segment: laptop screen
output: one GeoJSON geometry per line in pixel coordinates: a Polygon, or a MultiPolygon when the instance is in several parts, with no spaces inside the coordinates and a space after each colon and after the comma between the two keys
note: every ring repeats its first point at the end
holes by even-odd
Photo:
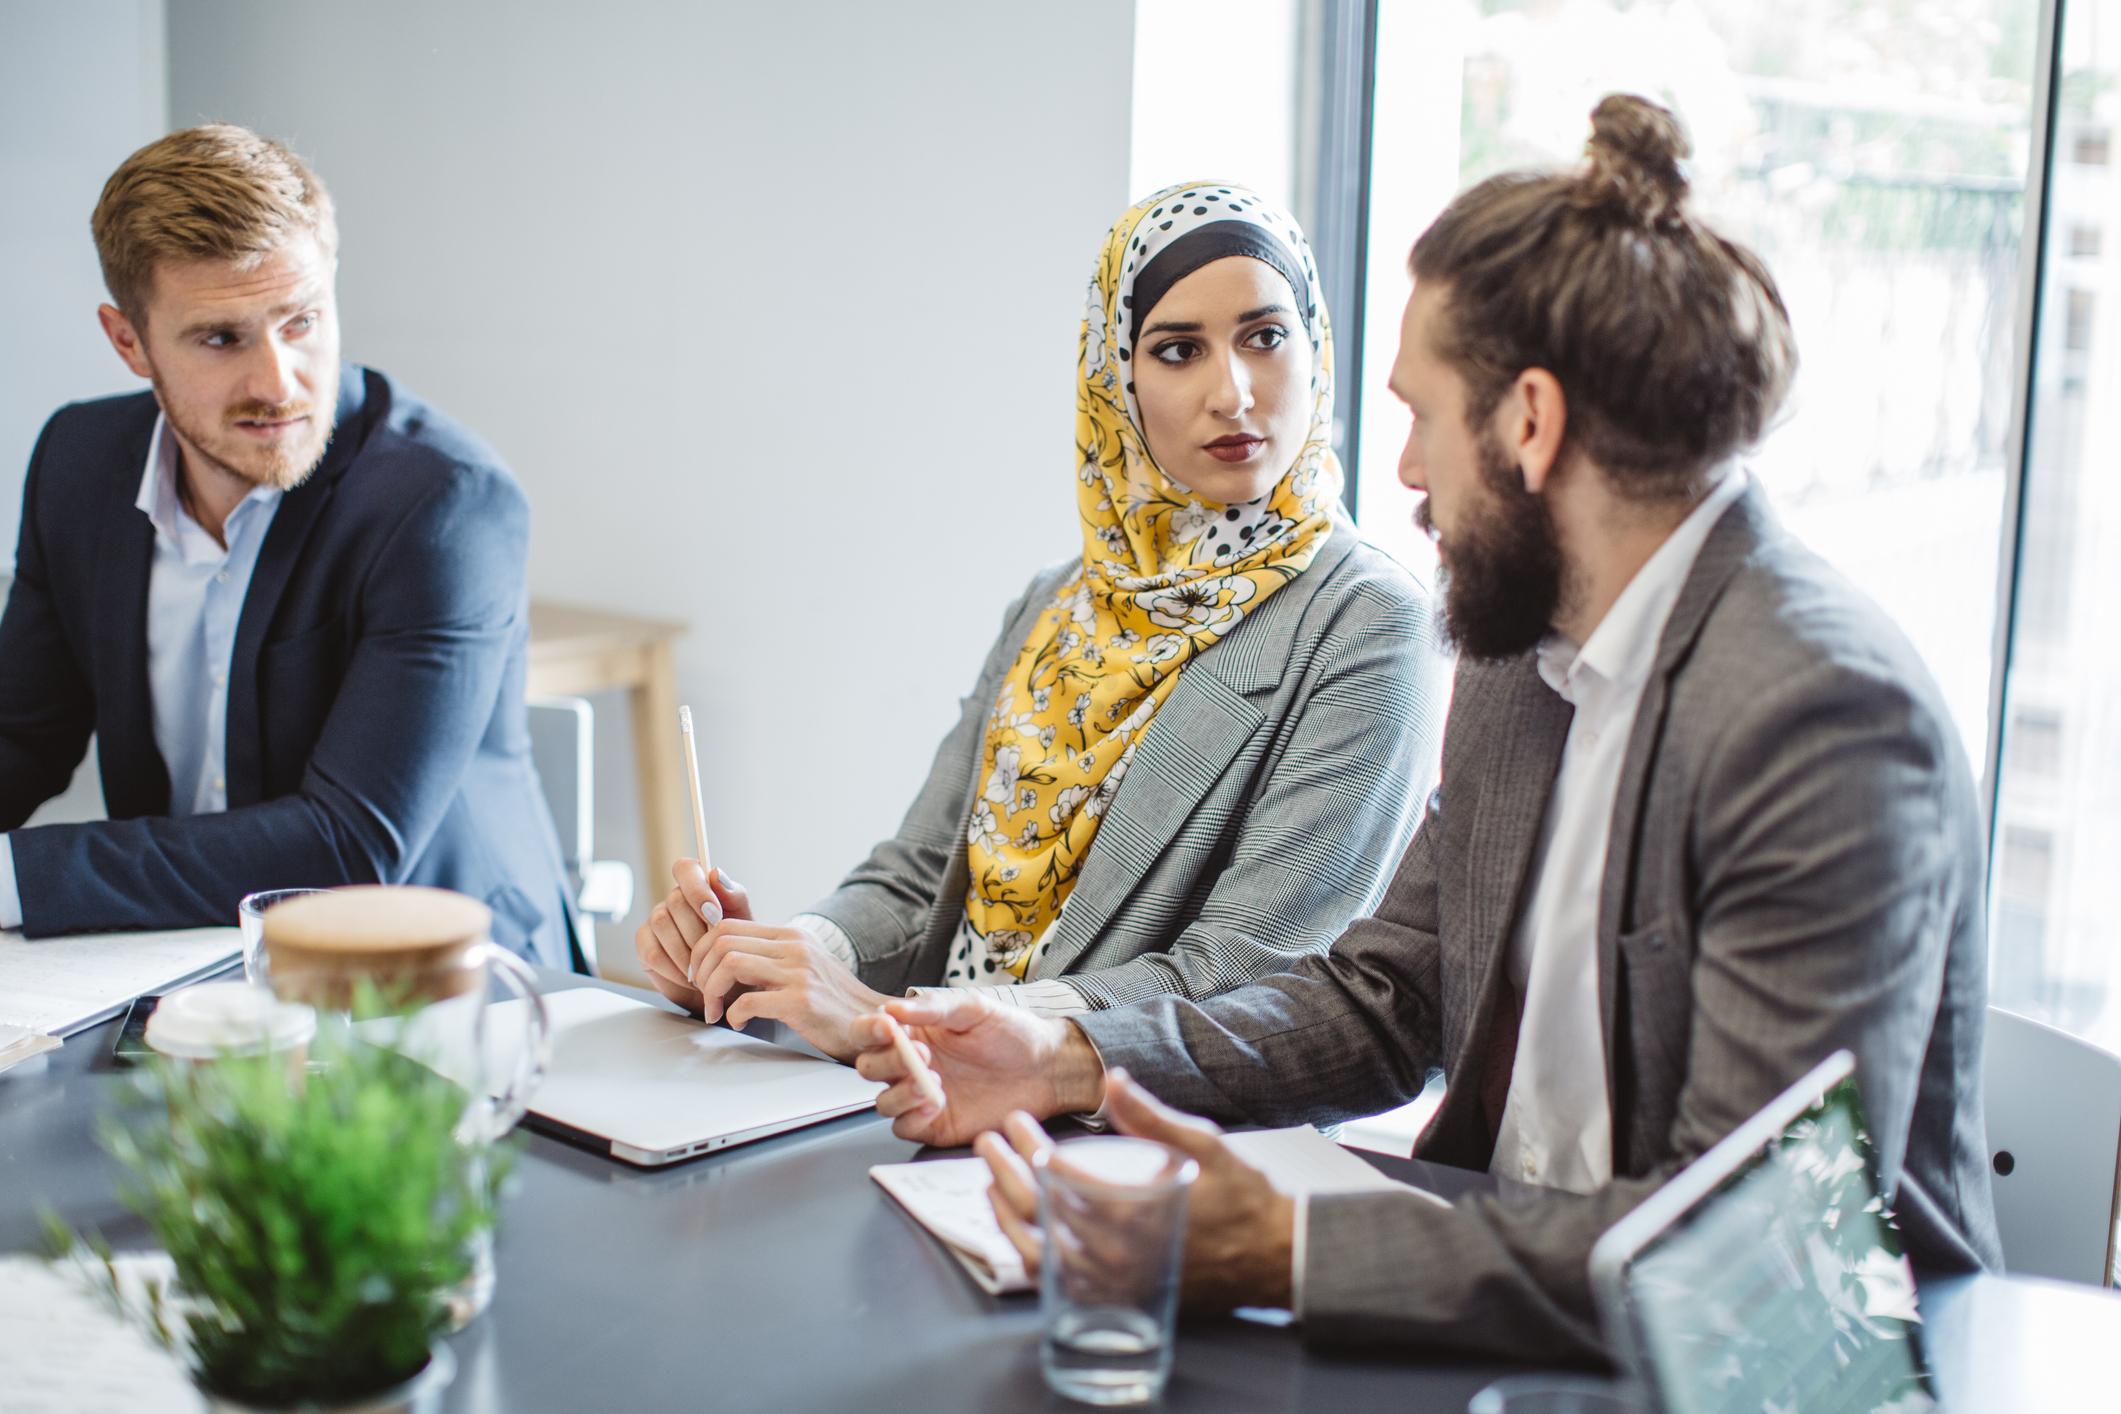
{"type": "Polygon", "coordinates": [[[1757,1414],[1761,1411],[1888,1411],[1905,1414],[1936,1409],[1935,1391],[1921,1353],[1913,1276],[1875,1183],[1872,1151],[1852,1079],[1843,1079],[1707,1197],[1637,1252],[1628,1273],[1628,1306],[1659,1403],[1673,1414],[1757,1414]]]}

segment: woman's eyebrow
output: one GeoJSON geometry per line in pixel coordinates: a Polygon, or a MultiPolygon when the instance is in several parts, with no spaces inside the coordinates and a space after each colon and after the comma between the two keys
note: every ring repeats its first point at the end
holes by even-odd
{"type": "MultiPolygon", "coordinates": [[[[1142,332],[1142,337],[1161,332],[1198,333],[1205,327],[1200,321],[1159,321],[1148,326],[1142,332]]],[[[1235,322],[1240,325],[1273,315],[1287,315],[1291,312],[1286,307],[1276,303],[1243,312],[1235,322]]]]}

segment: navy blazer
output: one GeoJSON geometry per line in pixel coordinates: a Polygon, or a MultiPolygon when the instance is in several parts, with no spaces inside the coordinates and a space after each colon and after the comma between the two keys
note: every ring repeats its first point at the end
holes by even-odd
{"type": "Polygon", "coordinates": [[[493,908],[495,941],[539,962],[567,966],[571,939],[557,838],[531,761],[525,698],[528,502],[493,449],[376,371],[343,369],[336,424],[322,462],[307,481],[282,499],[262,547],[238,623],[228,685],[225,813],[171,818],[171,782],[153,733],[144,626],[155,530],[134,504],[158,410],[148,392],[67,406],[47,422],[29,464],[13,588],[0,621],[0,829],[10,836],[27,935],[234,923],[239,898],[258,889],[382,881],[456,888],[493,908]],[[65,788],[95,734],[109,820],[18,829],[33,809],[65,788]]]}

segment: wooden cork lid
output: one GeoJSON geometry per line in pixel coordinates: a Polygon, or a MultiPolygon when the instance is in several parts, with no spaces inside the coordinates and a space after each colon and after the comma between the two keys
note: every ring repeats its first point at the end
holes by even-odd
{"type": "Polygon", "coordinates": [[[469,960],[470,951],[489,938],[492,914],[485,905],[450,890],[418,886],[371,885],[340,888],[294,898],[268,909],[261,919],[271,985],[281,995],[332,1007],[348,1006],[356,981],[366,979],[387,993],[403,993],[405,1000],[433,1001],[457,995],[478,984],[480,970],[469,960]]]}

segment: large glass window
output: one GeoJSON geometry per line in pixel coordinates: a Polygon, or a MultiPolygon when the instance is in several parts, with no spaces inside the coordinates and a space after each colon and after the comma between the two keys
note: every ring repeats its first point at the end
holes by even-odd
{"type": "MultiPolygon", "coordinates": [[[[1578,158],[1594,100],[1615,89],[1646,93],[1676,108],[1695,138],[1691,175],[1699,208],[1770,263],[1793,314],[1803,364],[1787,413],[1752,461],[1784,521],[1870,593],[1905,628],[1943,687],[1972,763],[1984,773],[1992,730],[1999,741],[1991,862],[1991,1000],[2121,1050],[2121,957],[2106,878],[2121,849],[2121,666],[2110,666],[2109,625],[2121,616],[2121,420],[2121,148],[2121,0],[2060,0],[2052,132],[2039,93],[2043,0],[1376,0],[1374,25],[1359,423],[1350,462],[1364,529],[1420,571],[1433,574],[1433,550],[1409,522],[1414,499],[1395,479],[1406,414],[1387,392],[1411,240],[1458,189],[1504,168],[1578,158]],[[2022,310],[2028,229],[2043,231],[2035,311],[2022,310]],[[2045,153],[2045,187],[2028,181],[2033,152],[2045,153]],[[2026,313],[2037,313],[2035,346],[2020,347],[2026,313]]],[[[1301,0],[1297,26],[1351,23],[1359,4],[1301,0]]],[[[1299,135],[1290,185],[1308,190],[1312,152],[1299,135]]],[[[1285,44],[1286,11],[1274,8],[1256,27],[1285,44]]],[[[1357,109],[1347,94],[1307,93],[1302,102],[1357,109]]],[[[1144,11],[1190,0],[1143,0],[1144,11]]]]}
{"type": "Polygon", "coordinates": [[[1577,159],[1595,100],[1610,90],[1638,91],[1674,107],[1694,138],[1690,175],[1699,209],[1766,259],[1791,310],[1803,361],[1787,414],[1752,461],[1786,524],[1883,604],[1908,632],[1943,687],[1973,763],[1985,761],[1999,546],[2013,385],[2012,347],[2032,110],[2038,0],[1480,0],[1384,0],[1379,7],[1359,509],[1366,529],[1414,564],[1432,563],[1408,519],[1413,500],[1395,481],[1406,415],[1386,391],[1411,241],[1457,189],[1503,169],[1577,159]]]}
{"type": "Polygon", "coordinates": [[[2048,186],[2048,211],[2016,575],[2015,616],[2006,686],[1993,867],[1992,1001],[2121,1049],[2121,946],[2117,946],[2113,861],[2121,856],[2121,661],[2113,634],[2121,592],[2121,412],[2114,397],[2121,342],[2121,287],[2116,281],[2116,240],[2121,237],[2121,184],[2116,183],[2114,131],[2121,122],[2121,2],[2077,0],[2065,6],[2048,186]]]}

